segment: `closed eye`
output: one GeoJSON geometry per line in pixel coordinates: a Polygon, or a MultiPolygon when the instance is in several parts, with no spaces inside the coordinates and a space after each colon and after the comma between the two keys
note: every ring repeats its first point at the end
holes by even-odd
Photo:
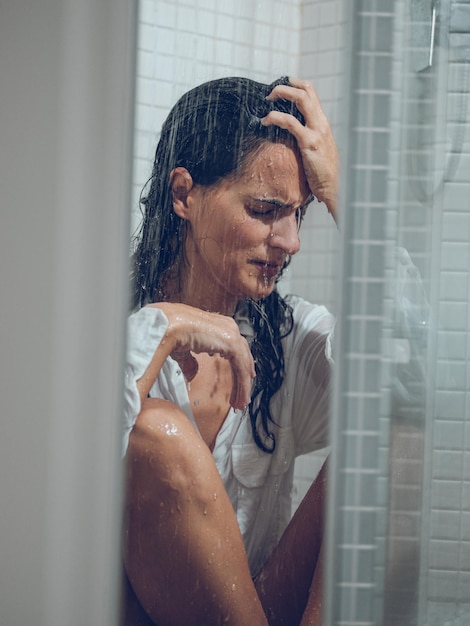
{"type": "Polygon", "coordinates": [[[259,217],[270,217],[277,218],[280,212],[285,207],[280,203],[272,201],[266,201],[262,200],[249,203],[246,206],[247,210],[251,215],[259,217]]]}
{"type": "Polygon", "coordinates": [[[301,224],[305,215],[308,206],[312,200],[311,197],[305,204],[295,208],[292,205],[283,203],[276,199],[263,199],[252,199],[246,203],[246,209],[248,213],[254,217],[267,221],[274,221],[278,219],[284,214],[295,212],[295,217],[297,224],[297,229],[300,229],[301,224]]]}

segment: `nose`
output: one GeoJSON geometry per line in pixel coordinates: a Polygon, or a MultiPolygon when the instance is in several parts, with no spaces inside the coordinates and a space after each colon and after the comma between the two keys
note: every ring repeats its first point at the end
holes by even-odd
{"type": "Polygon", "coordinates": [[[295,213],[294,213],[280,217],[272,223],[270,237],[270,246],[282,249],[286,254],[291,256],[297,253],[300,248],[300,241],[298,232],[299,224],[295,213]]]}

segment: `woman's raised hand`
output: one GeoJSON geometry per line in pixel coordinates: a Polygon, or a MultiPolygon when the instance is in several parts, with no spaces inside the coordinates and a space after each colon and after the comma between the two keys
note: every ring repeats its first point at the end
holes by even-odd
{"type": "Polygon", "coordinates": [[[272,111],[261,121],[263,125],[276,125],[287,130],[295,137],[302,157],[302,161],[307,180],[312,193],[319,201],[324,202],[333,217],[337,222],[337,205],[339,162],[338,150],[330,128],[329,122],[324,113],[315,89],[309,81],[294,79],[289,79],[291,85],[278,85],[272,90],[267,99],[273,101],[279,99],[285,99],[294,102],[306,121],[304,125],[292,115],[277,111],[272,111]]]}
{"type": "Polygon", "coordinates": [[[177,361],[185,377],[189,382],[196,374],[199,366],[192,353],[218,354],[230,362],[233,383],[230,401],[231,406],[237,409],[242,409],[250,402],[252,383],[255,373],[254,362],[247,341],[240,333],[237,324],[231,317],[209,312],[187,305],[176,303],[158,303],[147,306],[159,308],[163,311],[169,322],[169,326],[150,366],[140,381],[141,395],[145,397],[157,376],[163,362],[169,355],[177,361]]]}

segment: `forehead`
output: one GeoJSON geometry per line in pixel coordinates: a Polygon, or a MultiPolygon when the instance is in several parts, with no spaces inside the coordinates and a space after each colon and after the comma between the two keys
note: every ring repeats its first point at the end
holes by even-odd
{"type": "Polygon", "coordinates": [[[235,185],[244,189],[246,193],[256,196],[272,196],[284,201],[302,204],[308,197],[310,193],[298,151],[293,147],[280,143],[265,142],[252,154],[247,157],[243,170],[235,180],[235,185]]]}

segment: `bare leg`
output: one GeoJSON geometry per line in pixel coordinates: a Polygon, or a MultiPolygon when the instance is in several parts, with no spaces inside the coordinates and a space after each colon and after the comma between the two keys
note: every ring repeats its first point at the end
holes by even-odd
{"type": "Polygon", "coordinates": [[[271,626],[317,626],[321,625],[322,575],[320,556],[323,536],[326,483],[326,464],[325,464],[300,505],[270,558],[257,579],[255,584],[271,626]]]}
{"type": "Polygon", "coordinates": [[[304,611],[300,626],[319,626],[322,624],[323,598],[324,589],[323,584],[323,578],[324,574],[323,567],[323,560],[324,548],[322,546],[310,589],[306,607],[304,611]]]}
{"type": "Polygon", "coordinates": [[[123,571],[121,594],[121,611],[119,625],[122,626],[155,626],[155,622],[152,621],[147,614],[140,603],[127,577],[127,573],[123,571]]]}
{"type": "Polygon", "coordinates": [[[130,583],[141,606],[158,626],[186,625],[191,626],[226,624],[230,626],[267,626],[267,621],[250,576],[245,550],[234,512],[210,452],[185,415],[175,406],[162,400],[148,399],[131,434],[127,456],[128,472],[126,502],[124,549],[125,566],[130,583]]]}

